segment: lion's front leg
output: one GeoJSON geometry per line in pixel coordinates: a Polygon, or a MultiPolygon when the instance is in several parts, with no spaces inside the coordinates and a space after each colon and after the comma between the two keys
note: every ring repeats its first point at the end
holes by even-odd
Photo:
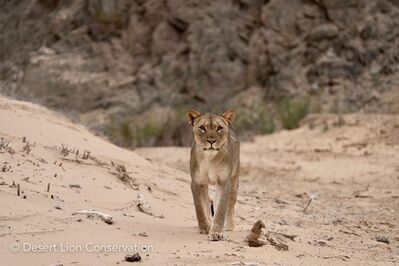
{"type": "Polygon", "coordinates": [[[225,229],[226,231],[230,231],[234,230],[234,211],[237,198],[239,184],[239,180],[238,173],[236,173],[236,175],[232,177],[231,184],[231,188],[227,210],[226,216],[225,229]]]}
{"type": "Polygon", "coordinates": [[[227,240],[226,236],[223,229],[225,221],[228,204],[230,191],[230,180],[226,180],[221,182],[217,185],[216,192],[216,210],[215,215],[213,218],[213,223],[209,232],[209,240],[214,241],[218,241],[222,240],[223,241],[227,240]]]}
{"type": "Polygon", "coordinates": [[[191,187],[196,213],[196,215],[198,223],[200,229],[200,233],[207,234],[208,234],[209,231],[211,226],[207,213],[207,208],[206,208],[208,204],[205,200],[208,195],[208,186],[203,184],[198,184],[193,181],[192,180],[191,187]]]}

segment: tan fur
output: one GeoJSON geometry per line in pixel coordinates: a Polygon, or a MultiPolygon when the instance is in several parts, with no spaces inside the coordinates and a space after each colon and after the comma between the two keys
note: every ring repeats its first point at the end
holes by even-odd
{"type": "Polygon", "coordinates": [[[240,144],[238,136],[232,129],[230,125],[234,118],[234,112],[230,111],[226,112],[222,115],[211,114],[209,113],[203,114],[192,110],[187,113],[187,118],[193,129],[194,140],[191,152],[190,164],[191,186],[198,223],[201,233],[209,234],[209,239],[213,241],[223,240],[227,239],[224,233],[224,229],[229,230],[234,230],[234,208],[237,197],[239,182],[239,148],[240,144]],[[212,218],[211,211],[211,202],[208,191],[208,185],[216,185],[216,194],[213,202],[215,209],[215,214],[212,218]]]}

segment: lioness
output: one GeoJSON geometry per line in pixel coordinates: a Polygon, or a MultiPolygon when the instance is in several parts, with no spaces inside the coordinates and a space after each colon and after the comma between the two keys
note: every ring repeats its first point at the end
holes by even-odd
{"type": "Polygon", "coordinates": [[[191,186],[200,233],[207,234],[210,241],[228,240],[227,239],[223,229],[230,230],[234,230],[234,207],[236,202],[239,183],[239,148],[240,144],[238,136],[232,129],[230,125],[233,120],[235,115],[233,111],[227,111],[223,115],[219,115],[208,113],[202,114],[193,110],[187,111],[187,118],[193,129],[194,140],[191,151],[190,166],[191,182],[191,186]],[[216,185],[216,190],[215,197],[212,204],[208,192],[208,185],[216,185]],[[212,218],[214,205],[216,208],[215,213],[212,218]]]}

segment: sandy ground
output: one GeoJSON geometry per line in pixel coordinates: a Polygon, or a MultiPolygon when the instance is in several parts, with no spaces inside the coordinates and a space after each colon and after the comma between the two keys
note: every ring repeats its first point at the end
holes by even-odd
{"type": "Polygon", "coordinates": [[[139,251],[142,265],[399,265],[399,116],[363,115],[347,115],[340,119],[335,116],[315,116],[307,118],[300,129],[255,138],[250,142],[242,144],[242,173],[237,208],[237,230],[229,233],[229,242],[208,242],[206,236],[198,234],[189,183],[188,168],[189,148],[140,148],[133,152],[119,148],[95,136],[82,127],[74,124],[61,116],[36,105],[0,98],[0,156],[0,257],[3,265],[50,265],[60,263],[64,265],[129,265],[124,260],[125,255],[139,251]],[[283,239],[289,247],[288,251],[278,250],[268,242],[262,247],[252,248],[244,241],[251,227],[260,218],[266,225],[265,231],[296,235],[295,240],[283,239]],[[112,225],[97,218],[74,213],[81,210],[95,210],[112,215],[112,225]],[[137,206],[140,202],[145,210],[151,209],[144,214],[137,206]],[[390,243],[376,241],[384,236],[390,243]],[[314,198],[306,210],[310,197],[314,198]],[[138,202],[138,196],[145,199],[138,202]]]}

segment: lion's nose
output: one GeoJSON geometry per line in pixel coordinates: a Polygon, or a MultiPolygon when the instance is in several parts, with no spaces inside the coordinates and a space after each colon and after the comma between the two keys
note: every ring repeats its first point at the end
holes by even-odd
{"type": "Polygon", "coordinates": [[[217,141],[215,140],[207,140],[209,144],[210,142],[211,146],[213,144],[217,141]]]}

